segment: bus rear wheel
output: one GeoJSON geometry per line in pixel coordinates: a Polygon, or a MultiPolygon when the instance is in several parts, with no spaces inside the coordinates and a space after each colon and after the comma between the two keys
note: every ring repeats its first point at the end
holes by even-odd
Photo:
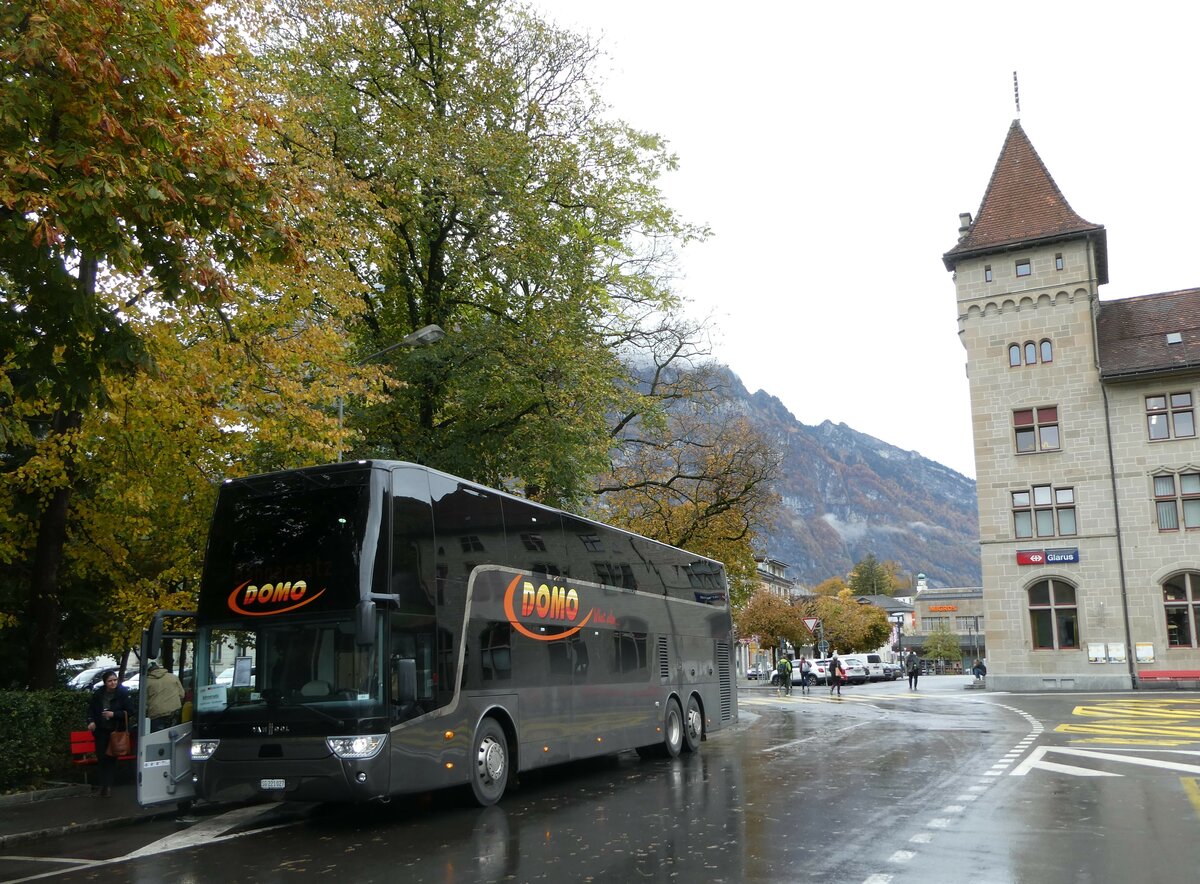
{"type": "Polygon", "coordinates": [[[637,748],[638,753],[642,758],[659,757],[676,758],[680,753],[684,739],[684,729],[683,718],[678,701],[673,698],[668,700],[664,719],[662,742],[637,748]]]}
{"type": "Polygon", "coordinates": [[[471,761],[473,765],[470,782],[474,799],[481,806],[491,806],[498,802],[506,790],[509,774],[509,750],[506,736],[502,727],[492,718],[485,718],[476,733],[471,761]]]}
{"type": "Polygon", "coordinates": [[[703,718],[698,700],[694,694],[688,698],[686,713],[683,724],[683,750],[690,753],[698,751],[703,735],[703,718]]]}

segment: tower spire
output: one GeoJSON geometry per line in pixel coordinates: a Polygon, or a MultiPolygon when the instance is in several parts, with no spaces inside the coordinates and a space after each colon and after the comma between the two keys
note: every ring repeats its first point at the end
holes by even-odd
{"type": "Polygon", "coordinates": [[[1016,114],[1016,118],[1020,119],[1020,101],[1019,96],[1018,73],[1014,70],[1013,75],[1014,91],[1014,95],[1016,114]]]}

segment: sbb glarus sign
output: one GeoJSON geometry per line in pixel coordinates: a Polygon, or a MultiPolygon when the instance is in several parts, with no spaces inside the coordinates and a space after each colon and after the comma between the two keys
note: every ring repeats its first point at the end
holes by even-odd
{"type": "Polygon", "coordinates": [[[1076,563],[1080,561],[1080,556],[1078,548],[1070,548],[1068,549],[1027,550],[1018,550],[1016,556],[1018,565],[1036,565],[1070,563],[1076,563]]]}

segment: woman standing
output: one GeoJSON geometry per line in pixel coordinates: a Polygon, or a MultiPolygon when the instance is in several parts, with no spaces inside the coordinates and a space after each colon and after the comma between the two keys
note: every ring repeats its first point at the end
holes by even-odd
{"type": "Polygon", "coordinates": [[[94,691],[88,706],[88,728],[94,735],[98,765],[98,797],[110,797],[118,759],[107,755],[111,734],[116,731],[128,731],[130,722],[136,718],[136,711],[133,706],[129,689],[119,683],[118,674],[115,670],[106,670],[102,676],[102,683],[94,691]]]}

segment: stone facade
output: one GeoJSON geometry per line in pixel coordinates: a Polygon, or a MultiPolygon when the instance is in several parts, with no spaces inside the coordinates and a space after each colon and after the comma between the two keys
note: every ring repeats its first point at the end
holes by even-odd
{"type": "MultiPolygon", "coordinates": [[[[1159,364],[1135,371],[1109,370],[1120,361],[1121,329],[1101,333],[1097,327],[1106,307],[1098,292],[1107,279],[1107,241],[1103,230],[1072,213],[1016,122],[975,220],[963,215],[959,244],[943,258],[954,274],[960,337],[966,351],[975,447],[989,690],[1113,690],[1133,687],[1138,669],[1200,669],[1199,623],[1192,629],[1189,646],[1169,646],[1162,583],[1184,572],[1193,572],[1200,592],[1200,534],[1196,529],[1160,530],[1153,476],[1200,471],[1200,442],[1196,435],[1151,442],[1147,427],[1147,396],[1190,393],[1194,415],[1200,372],[1186,351],[1167,351],[1159,364]],[[1136,645],[1153,653],[1153,662],[1136,660],[1136,645]],[[1053,593],[1053,607],[1041,607],[1042,592],[1053,593]],[[1048,495],[1048,506],[1038,508],[1038,495],[1048,495]],[[1065,551],[1049,562],[1045,550],[1065,551]]],[[[1157,295],[1131,307],[1169,323],[1178,303],[1200,303],[1200,293],[1167,303],[1157,295]]],[[[1183,335],[1198,335],[1189,325],[1191,308],[1177,321],[1183,335]]]]}

